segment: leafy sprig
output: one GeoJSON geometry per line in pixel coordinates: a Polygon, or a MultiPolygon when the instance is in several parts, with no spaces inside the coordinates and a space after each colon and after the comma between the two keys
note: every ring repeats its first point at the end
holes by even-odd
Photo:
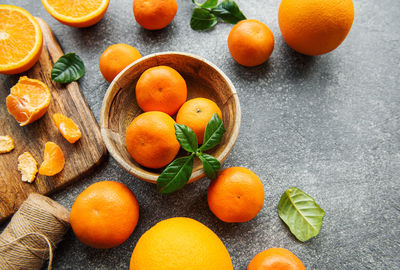
{"type": "Polygon", "coordinates": [[[218,18],[227,23],[234,24],[246,18],[234,0],[224,0],[218,4],[218,0],[207,0],[203,3],[199,3],[195,0],[191,0],[196,6],[193,11],[190,23],[192,29],[197,30],[206,30],[214,27],[218,22],[218,18]]]}
{"type": "Polygon", "coordinates": [[[74,53],[67,53],[59,58],[52,68],[51,73],[51,77],[53,81],[61,83],[68,83],[77,80],[83,76],[85,72],[85,68],[84,64],[82,60],[79,56],[74,53]]]}
{"type": "Polygon", "coordinates": [[[188,181],[192,173],[194,157],[198,157],[202,161],[204,172],[211,179],[215,179],[218,175],[221,165],[219,161],[214,157],[203,152],[214,147],[220,143],[225,132],[226,131],[222,120],[216,112],[207,124],[204,135],[203,145],[199,148],[196,135],[190,128],[185,125],[175,124],[175,135],[182,148],[191,154],[188,156],[177,158],[168,165],[160,175],[157,180],[157,188],[159,192],[164,194],[171,193],[182,188],[188,181]]]}

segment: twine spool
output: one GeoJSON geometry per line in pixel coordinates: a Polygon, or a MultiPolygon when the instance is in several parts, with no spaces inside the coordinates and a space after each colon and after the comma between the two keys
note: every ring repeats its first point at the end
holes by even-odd
{"type": "Polygon", "coordinates": [[[49,259],[48,269],[51,269],[53,254],[53,250],[65,234],[69,228],[69,211],[61,205],[47,197],[37,194],[31,194],[14,215],[8,225],[0,235],[0,269],[41,269],[45,261],[49,259]]]}

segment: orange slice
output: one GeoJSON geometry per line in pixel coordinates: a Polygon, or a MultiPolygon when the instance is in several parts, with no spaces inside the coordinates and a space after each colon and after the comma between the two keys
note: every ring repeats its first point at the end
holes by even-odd
{"type": "Polygon", "coordinates": [[[18,169],[21,173],[21,180],[24,182],[32,183],[34,180],[36,176],[38,170],[37,169],[37,162],[29,152],[25,152],[19,156],[18,159],[18,169]]]}
{"type": "Polygon", "coordinates": [[[39,169],[39,174],[48,176],[52,176],[60,172],[64,168],[65,162],[64,154],[59,146],[53,142],[48,142],[45,144],[44,155],[43,160],[44,160],[39,169]]]}
{"type": "Polygon", "coordinates": [[[7,135],[8,136],[0,136],[0,154],[7,153],[13,150],[15,146],[14,147],[14,142],[12,138],[11,137],[7,135]]]}
{"type": "Polygon", "coordinates": [[[53,119],[58,129],[65,139],[72,144],[73,143],[74,143],[81,138],[81,133],[79,128],[72,119],[69,118],[62,114],[58,113],[54,114],[53,115],[53,119]]]}
{"type": "Polygon", "coordinates": [[[20,126],[24,126],[37,120],[43,116],[46,112],[50,103],[51,97],[50,91],[46,85],[41,81],[23,76],[19,80],[17,84],[11,88],[10,94],[6,99],[6,104],[9,112],[20,124],[20,126]]]}
{"type": "Polygon", "coordinates": [[[71,0],[67,1],[63,0],[42,0],[42,3],[47,11],[57,20],[62,23],[69,26],[76,27],[87,27],[96,24],[104,16],[109,4],[109,0],[71,0]]]}
{"type": "Polygon", "coordinates": [[[41,52],[43,41],[42,33],[39,25],[35,18],[24,9],[10,5],[0,5],[0,73],[7,74],[15,74],[23,72],[32,67],[38,60],[41,52]]]}

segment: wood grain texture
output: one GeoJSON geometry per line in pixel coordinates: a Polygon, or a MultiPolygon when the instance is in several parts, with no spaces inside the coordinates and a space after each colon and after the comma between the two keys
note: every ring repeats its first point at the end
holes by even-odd
{"type": "Polygon", "coordinates": [[[10,89],[18,80],[18,76],[8,76],[4,83],[0,86],[0,135],[9,135],[15,140],[15,148],[12,152],[0,155],[0,223],[14,213],[30,193],[48,194],[63,187],[89,172],[93,167],[101,162],[102,158],[107,152],[102,140],[98,125],[81,92],[76,81],[65,85],[56,83],[51,80],[51,69],[53,65],[63,53],[57,41],[47,23],[37,17],[37,19],[42,29],[44,41],[42,52],[38,62],[25,74],[20,74],[43,81],[50,89],[52,97],[48,111],[41,119],[21,128],[14,118],[8,113],[5,101],[10,89]],[[17,169],[17,159],[19,155],[26,151],[30,152],[40,165],[43,160],[44,145],[48,141],[53,141],[61,147],[66,159],[65,168],[57,175],[50,177],[39,175],[32,184],[21,182],[21,177],[17,169]],[[53,122],[51,116],[55,113],[61,113],[73,119],[81,129],[82,138],[74,144],[70,144],[60,133],[53,122]]]}
{"type": "MultiPolygon", "coordinates": [[[[138,164],[127,151],[125,134],[128,126],[134,118],[143,112],[137,104],[135,96],[135,88],[137,81],[142,73],[149,68],[161,65],[170,66],[179,72],[186,81],[188,89],[188,100],[197,97],[203,97],[215,101],[221,110],[226,131],[220,144],[207,152],[217,158],[221,163],[227,158],[233,147],[239,133],[241,118],[240,104],[236,90],[232,83],[221,70],[211,63],[204,59],[191,54],[175,52],[166,52],[149,55],[138,60],[130,65],[116,77],[109,87],[103,101],[101,112],[101,130],[104,141],[110,153],[124,169],[141,179],[155,184],[162,169],[155,170],[146,168],[138,164]]],[[[195,181],[205,176],[201,162],[198,158],[195,158],[193,171],[189,182],[195,181]]],[[[178,155],[187,155],[182,149],[178,155]]]]}

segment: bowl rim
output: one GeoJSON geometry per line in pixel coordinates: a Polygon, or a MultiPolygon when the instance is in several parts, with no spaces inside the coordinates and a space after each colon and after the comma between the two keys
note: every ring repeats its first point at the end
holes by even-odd
{"type": "MultiPolygon", "coordinates": [[[[220,68],[205,58],[190,53],[174,51],[166,51],[164,52],[160,52],[147,55],[138,59],[130,64],[125,68],[116,76],[108,87],[103,99],[100,114],[100,124],[101,134],[106,147],[111,155],[117,162],[118,164],[128,172],[142,180],[155,184],[157,180],[158,176],[154,175],[154,173],[145,173],[136,169],[131,166],[122,158],[118,155],[118,151],[114,148],[111,140],[107,135],[109,128],[105,126],[108,122],[105,118],[112,105],[112,101],[118,91],[115,94],[113,90],[119,79],[125,75],[125,74],[131,67],[154,57],[169,55],[186,56],[203,62],[219,73],[229,87],[232,93],[232,99],[234,97],[236,113],[234,121],[234,125],[232,135],[229,139],[227,144],[221,153],[214,157],[219,160],[221,164],[225,161],[229,154],[231,152],[239,134],[241,123],[241,110],[238,95],[235,87],[231,81],[220,68]]],[[[198,171],[193,171],[188,183],[198,180],[204,177],[205,173],[202,167],[198,171]]]]}

